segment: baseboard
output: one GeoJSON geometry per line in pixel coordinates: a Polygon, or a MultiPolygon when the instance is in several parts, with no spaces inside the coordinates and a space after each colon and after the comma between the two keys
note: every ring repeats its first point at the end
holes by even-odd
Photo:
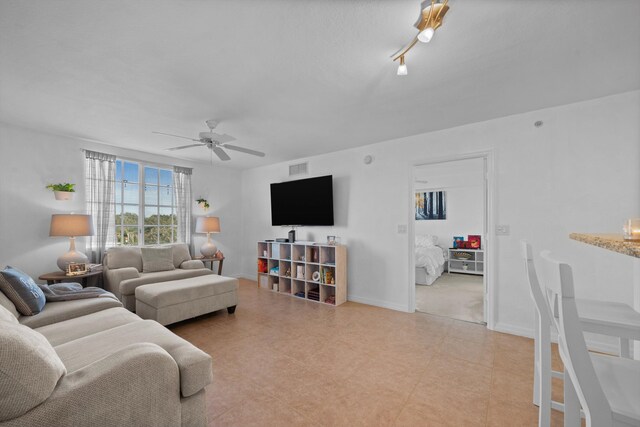
{"type": "Polygon", "coordinates": [[[351,295],[348,295],[348,301],[360,303],[389,309],[397,311],[409,312],[407,305],[403,305],[399,304],[391,303],[384,301],[351,295]]]}
{"type": "Polygon", "coordinates": [[[520,336],[533,339],[534,333],[533,329],[519,327],[499,322],[496,322],[493,330],[497,332],[507,333],[508,334],[520,336]]]}
{"type": "MultiPolygon", "coordinates": [[[[497,322],[494,329],[495,331],[524,337],[533,339],[534,333],[534,329],[524,328],[499,322],[497,322]]],[[[606,353],[615,354],[619,354],[619,348],[617,345],[593,339],[587,339],[586,343],[589,350],[606,353]]],[[[558,333],[552,330],[551,337],[551,342],[558,343],[558,333]]]]}

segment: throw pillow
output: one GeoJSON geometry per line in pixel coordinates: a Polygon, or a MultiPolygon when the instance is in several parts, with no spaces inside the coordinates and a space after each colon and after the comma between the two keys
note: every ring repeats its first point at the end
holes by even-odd
{"type": "Polygon", "coordinates": [[[173,261],[172,247],[141,247],[141,251],[143,268],[143,272],[155,272],[173,270],[175,269],[173,261]]]}
{"type": "Polygon", "coordinates": [[[191,260],[191,257],[188,245],[183,243],[175,244],[168,246],[172,248],[173,256],[173,262],[175,268],[179,268],[183,262],[191,260]]]}
{"type": "Polygon", "coordinates": [[[4,270],[0,271],[0,289],[13,303],[21,314],[31,316],[39,313],[44,307],[46,300],[44,294],[31,277],[19,270],[8,265],[4,270]]]}
{"type": "Polygon", "coordinates": [[[143,265],[142,267],[140,248],[138,247],[130,247],[122,246],[120,247],[112,247],[107,250],[106,264],[109,269],[116,269],[128,267],[134,267],[140,272],[142,271],[143,265]]]}
{"type": "Polygon", "coordinates": [[[6,322],[0,322],[0,340],[1,344],[0,349],[0,383],[0,422],[13,419],[22,415],[43,402],[52,394],[60,378],[66,374],[66,368],[53,348],[43,335],[23,325],[6,322]]]}

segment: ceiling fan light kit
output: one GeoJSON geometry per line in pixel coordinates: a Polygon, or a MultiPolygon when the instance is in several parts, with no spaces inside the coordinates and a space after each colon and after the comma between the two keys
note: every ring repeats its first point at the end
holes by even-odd
{"type": "Polygon", "coordinates": [[[449,9],[448,0],[439,1],[433,0],[425,0],[422,4],[422,8],[420,16],[414,26],[418,29],[418,33],[410,43],[392,55],[392,61],[399,61],[397,75],[404,76],[408,74],[405,62],[405,56],[412,47],[419,41],[423,43],[429,43],[435,34],[435,30],[442,26],[442,20],[449,9]]]}
{"type": "Polygon", "coordinates": [[[227,161],[231,159],[224,149],[232,150],[260,157],[264,157],[265,153],[258,151],[228,144],[228,142],[235,141],[234,137],[227,134],[219,134],[213,131],[219,123],[218,121],[211,119],[205,122],[209,129],[209,132],[200,132],[198,139],[177,135],[154,131],[152,133],[186,139],[196,142],[197,143],[187,145],[169,148],[166,150],[171,151],[181,150],[188,148],[205,146],[213,152],[221,161],[227,161]]]}

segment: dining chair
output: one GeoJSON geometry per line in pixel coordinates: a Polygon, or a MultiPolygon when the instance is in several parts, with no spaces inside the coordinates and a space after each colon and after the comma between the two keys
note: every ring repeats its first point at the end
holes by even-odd
{"type": "Polygon", "coordinates": [[[640,426],[640,361],[588,352],[584,336],[583,322],[580,316],[580,308],[575,298],[573,276],[571,266],[553,259],[548,251],[542,251],[541,256],[550,274],[544,281],[553,318],[553,322],[559,333],[559,352],[565,367],[565,426],[580,426],[580,406],[583,407],[587,427],[632,426],[640,426]]]}
{"type": "MultiPolygon", "coordinates": [[[[534,346],[535,350],[533,403],[539,407],[539,426],[546,427],[550,425],[551,409],[564,411],[565,404],[552,400],[551,384],[553,378],[565,379],[564,373],[552,370],[551,361],[551,332],[556,329],[553,320],[553,314],[546,295],[540,285],[535,267],[531,245],[524,239],[521,243],[522,255],[525,262],[525,269],[531,295],[535,303],[536,315],[534,346]]],[[[620,341],[620,356],[630,358],[630,340],[640,340],[640,314],[626,304],[602,301],[582,299],[576,299],[582,331],[590,332],[617,337],[620,341]]]]}

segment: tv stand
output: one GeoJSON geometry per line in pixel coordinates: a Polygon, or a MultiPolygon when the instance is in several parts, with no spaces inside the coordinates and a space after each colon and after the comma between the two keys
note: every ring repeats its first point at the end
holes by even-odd
{"type": "Polygon", "coordinates": [[[269,241],[258,241],[258,264],[257,281],[260,288],[268,289],[275,292],[329,305],[337,306],[347,301],[347,248],[343,245],[330,245],[311,242],[304,242],[284,243],[269,241]]]}

